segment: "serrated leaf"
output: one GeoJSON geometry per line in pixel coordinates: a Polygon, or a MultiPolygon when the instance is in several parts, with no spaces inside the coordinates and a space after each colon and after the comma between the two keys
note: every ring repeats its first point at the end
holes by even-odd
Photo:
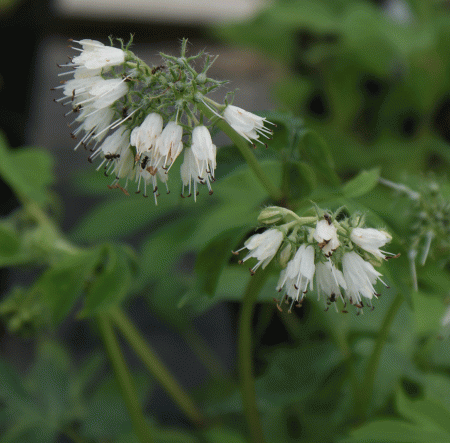
{"type": "Polygon", "coordinates": [[[365,170],[361,172],[355,177],[347,182],[342,186],[342,192],[346,198],[355,198],[363,195],[369,192],[374,189],[378,182],[380,175],[380,168],[375,168],[367,171],[365,170]]]}

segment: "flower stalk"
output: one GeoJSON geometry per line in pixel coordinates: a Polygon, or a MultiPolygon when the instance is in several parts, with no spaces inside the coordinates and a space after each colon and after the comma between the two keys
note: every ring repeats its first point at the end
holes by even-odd
{"type": "Polygon", "coordinates": [[[197,426],[201,426],[205,421],[203,416],[189,396],[173,377],[148,344],[142,337],[137,329],[120,308],[113,308],[109,314],[111,319],[140,358],[149,371],[158,381],[175,402],[191,421],[193,421],[197,426]]]}
{"type": "Polygon", "coordinates": [[[264,443],[265,441],[261,422],[257,404],[253,366],[253,359],[254,351],[252,341],[252,321],[255,303],[259,293],[267,279],[268,275],[266,270],[256,274],[251,278],[243,295],[239,320],[238,331],[238,369],[244,413],[250,433],[250,441],[253,443],[264,443]]]}
{"type": "Polygon", "coordinates": [[[104,314],[98,316],[98,326],[108,354],[127,409],[132,423],[135,434],[140,443],[150,443],[154,440],[151,437],[150,430],[143,414],[134,383],[123,356],[113,330],[110,319],[104,314]]]}

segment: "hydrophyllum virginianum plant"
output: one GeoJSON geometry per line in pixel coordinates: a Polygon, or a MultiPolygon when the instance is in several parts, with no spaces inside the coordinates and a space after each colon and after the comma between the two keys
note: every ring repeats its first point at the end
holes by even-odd
{"type": "Polygon", "coordinates": [[[397,183],[381,178],[379,179],[380,183],[398,191],[410,199],[411,204],[406,215],[409,221],[408,226],[410,227],[409,238],[409,247],[408,256],[411,266],[411,275],[413,282],[414,289],[418,291],[418,286],[416,268],[416,261],[417,257],[420,265],[424,266],[428,257],[432,253],[438,254],[447,253],[450,249],[450,202],[444,194],[440,180],[434,177],[418,179],[416,191],[403,184],[397,183]]]}
{"type": "Polygon", "coordinates": [[[380,266],[382,261],[398,256],[380,249],[392,239],[386,231],[364,227],[364,216],[357,214],[339,221],[335,218],[339,213],[330,214],[316,207],[317,216],[301,217],[287,209],[274,206],[263,209],[257,221],[272,226],[263,232],[254,235],[247,239],[243,247],[233,254],[237,254],[245,248],[249,251],[240,264],[251,258],[256,258],[258,263],[249,270],[252,274],[260,267],[265,268],[276,255],[282,269],[276,289],[283,294],[277,304],[278,308],[284,300],[291,300],[290,310],[295,305],[300,306],[307,292],[314,289],[314,277],[319,300],[323,295],[326,305],[335,304],[340,298],[345,310],[347,302],[357,307],[357,314],[366,305],[373,309],[372,298],[379,295],[374,288],[378,280],[387,286],[381,278],[382,274],[376,270],[374,266],[380,266]]]}
{"type": "Polygon", "coordinates": [[[75,117],[71,125],[79,125],[70,135],[78,141],[75,149],[81,146],[90,151],[89,160],[101,159],[97,169],[104,168],[105,175],[112,174],[115,178],[111,186],[122,189],[125,193],[130,180],[137,182],[137,194],[142,186],[147,197],[147,187],[151,185],[156,203],[158,194],[158,180],[167,186],[168,173],[176,159],[183,153],[184,159],[180,169],[182,184],[182,196],[187,186],[189,197],[193,192],[195,200],[198,193],[198,185],[206,184],[211,195],[216,165],[216,148],[211,139],[210,130],[219,120],[227,122],[234,132],[248,141],[259,141],[260,135],[268,138],[272,131],[265,127],[266,119],[229,104],[226,96],[224,104],[220,104],[207,97],[211,92],[226,83],[208,77],[207,72],[215,60],[202,52],[192,57],[186,57],[187,40],[183,39],[180,58],[160,53],[164,63],[158,66],[150,67],[129,50],[132,40],[126,45],[118,38],[122,48],[107,46],[97,41],[86,39],[74,42],[82,47],[71,47],[81,53],[70,59],[70,63],[59,66],[71,69],[59,75],[74,77],[54,89],[62,89],[63,97],[55,101],[71,107],[67,114],[75,117]],[[198,73],[191,64],[203,57],[205,61],[202,70],[198,73]],[[125,182],[123,188],[119,183],[122,178],[125,182]],[[209,121],[209,125],[204,122],[205,116],[209,121]]]}

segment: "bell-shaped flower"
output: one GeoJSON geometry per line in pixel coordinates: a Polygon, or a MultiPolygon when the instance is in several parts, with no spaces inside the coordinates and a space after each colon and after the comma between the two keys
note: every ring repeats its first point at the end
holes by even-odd
{"type": "Polygon", "coordinates": [[[350,237],[351,241],[361,248],[379,258],[384,259],[386,258],[386,252],[378,249],[383,246],[390,241],[391,241],[392,237],[386,232],[371,228],[353,228],[351,232],[350,237]]]}
{"type": "Polygon", "coordinates": [[[313,289],[313,279],[315,271],[315,256],[314,247],[311,245],[307,246],[303,243],[295,254],[294,258],[290,261],[285,269],[281,272],[279,281],[276,290],[281,291],[284,286],[287,296],[294,300],[299,302],[303,299],[304,295],[308,290],[308,285],[311,290],[313,289]]]}
{"type": "Polygon", "coordinates": [[[318,242],[319,246],[326,257],[330,257],[340,244],[339,240],[338,240],[336,227],[331,223],[327,220],[323,219],[317,222],[315,230],[313,235],[314,239],[318,242]]]}
{"type": "Polygon", "coordinates": [[[130,141],[131,145],[136,147],[137,155],[140,156],[145,151],[150,151],[155,145],[158,138],[161,134],[163,129],[163,119],[161,115],[157,113],[149,113],[141,124],[133,129],[130,136],[130,141]]]}
{"type": "Polygon", "coordinates": [[[351,304],[361,305],[361,297],[371,300],[374,295],[378,295],[375,291],[374,286],[379,279],[383,284],[385,284],[380,278],[382,274],[375,270],[371,263],[367,262],[354,251],[351,251],[344,254],[342,258],[342,265],[344,278],[347,286],[346,294],[351,304]]]}
{"type": "Polygon", "coordinates": [[[340,288],[346,289],[347,287],[343,274],[334,265],[330,259],[325,262],[320,262],[316,264],[316,279],[318,298],[323,294],[329,301],[334,302],[338,297],[342,298],[342,296],[340,288]]]}
{"type": "Polygon", "coordinates": [[[194,154],[191,147],[184,150],[184,160],[180,168],[180,173],[183,186],[182,197],[184,194],[184,190],[187,185],[188,189],[188,197],[193,194],[195,201],[198,194],[198,184],[207,184],[210,195],[213,192],[211,186],[209,175],[204,167],[204,163],[199,163],[194,154]]]}
{"type": "Polygon", "coordinates": [[[251,142],[252,139],[258,141],[259,135],[262,135],[267,138],[272,134],[272,131],[263,126],[266,121],[267,123],[267,119],[256,115],[236,106],[229,105],[224,109],[223,117],[225,120],[236,132],[247,140],[251,142]]]}
{"type": "MultiPolygon", "coordinates": [[[[214,171],[216,167],[216,146],[212,142],[211,136],[209,130],[205,126],[201,125],[195,127],[192,132],[192,147],[191,145],[192,152],[199,166],[199,171],[205,171],[212,179],[214,176],[214,171]]],[[[200,179],[204,178],[199,173],[200,179]]]]}
{"type": "Polygon", "coordinates": [[[75,42],[81,45],[83,49],[73,48],[82,52],[77,56],[72,59],[72,63],[80,67],[84,67],[88,69],[100,69],[109,66],[116,66],[124,63],[125,59],[125,52],[121,49],[110,46],[106,46],[102,43],[98,41],[87,39],[76,41],[75,42]]]}
{"type": "Polygon", "coordinates": [[[183,149],[183,144],[182,140],[183,134],[183,127],[174,121],[169,121],[162,131],[161,135],[157,138],[152,162],[156,167],[160,167],[164,169],[170,168],[175,159],[179,156],[183,149]]]}
{"type": "Polygon", "coordinates": [[[263,270],[268,265],[275,255],[280,247],[284,239],[284,233],[277,229],[269,229],[262,233],[253,235],[244,243],[244,247],[235,252],[237,255],[242,249],[246,249],[250,252],[239,262],[241,263],[253,257],[258,260],[257,264],[252,268],[250,270],[252,274],[261,266],[263,270]]]}

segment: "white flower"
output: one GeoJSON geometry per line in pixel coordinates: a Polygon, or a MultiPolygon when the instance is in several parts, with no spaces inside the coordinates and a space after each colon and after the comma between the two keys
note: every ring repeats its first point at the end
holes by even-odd
{"type": "Polygon", "coordinates": [[[181,176],[183,184],[183,193],[185,187],[189,185],[189,196],[191,195],[192,183],[194,191],[194,199],[196,199],[197,193],[197,183],[203,184],[207,184],[210,194],[212,194],[211,181],[214,181],[214,172],[216,165],[216,147],[212,142],[210,134],[208,130],[205,126],[196,126],[192,133],[192,143],[191,148],[185,150],[184,161],[181,167],[181,176]]]}
{"type": "Polygon", "coordinates": [[[179,155],[183,149],[182,137],[183,135],[183,128],[174,121],[170,121],[166,126],[156,141],[153,159],[153,164],[157,167],[167,168],[172,164],[179,155]]]}
{"type": "Polygon", "coordinates": [[[109,66],[116,66],[124,63],[125,57],[125,53],[123,50],[110,46],[106,46],[102,43],[94,40],[85,39],[80,41],[74,41],[82,45],[83,49],[72,48],[81,51],[80,55],[73,58],[72,61],[75,65],[89,69],[98,69],[109,66]]]}
{"type": "Polygon", "coordinates": [[[223,115],[224,118],[227,122],[236,132],[247,140],[251,142],[251,139],[259,141],[259,135],[263,135],[264,137],[269,138],[267,134],[272,134],[272,131],[264,127],[264,123],[267,121],[266,118],[261,117],[232,105],[228,105],[225,109],[223,115]]]}
{"type": "Polygon", "coordinates": [[[111,108],[107,108],[100,111],[86,106],[79,111],[79,116],[74,120],[77,122],[81,122],[78,128],[72,132],[73,136],[77,137],[80,132],[84,131],[85,135],[80,140],[76,147],[74,148],[75,150],[82,144],[87,147],[92,138],[97,134],[99,135],[95,139],[98,144],[107,134],[107,129],[114,117],[114,110],[111,108]]]}
{"type": "Polygon", "coordinates": [[[235,252],[237,253],[246,248],[249,252],[244,259],[240,260],[240,263],[244,262],[250,258],[254,257],[258,260],[257,264],[250,270],[252,274],[261,266],[263,270],[274,257],[282,243],[285,235],[278,229],[270,229],[260,234],[256,234],[251,237],[244,243],[244,247],[235,252]]]}
{"type": "Polygon", "coordinates": [[[366,251],[370,253],[379,258],[384,259],[386,258],[385,252],[378,249],[383,246],[393,238],[386,232],[371,228],[353,228],[351,232],[350,237],[351,241],[366,251]]]}
{"type": "Polygon", "coordinates": [[[380,278],[382,274],[375,270],[371,264],[360,257],[355,251],[344,253],[342,260],[343,274],[347,287],[346,294],[351,304],[360,305],[362,308],[361,297],[364,297],[370,300],[376,294],[374,287],[378,279],[379,280],[386,285],[380,278]]]}
{"type": "Polygon", "coordinates": [[[318,298],[319,300],[322,293],[332,302],[335,301],[337,297],[342,297],[341,293],[340,288],[346,289],[347,287],[346,283],[343,276],[342,272],[335,268],[334,264],[329,260],[323,263],[319,262],[316,266],[316,280],[317,286],[318,298]]]}
{"type": "MultiPolygon", "coordinates": [[[[110,106],[116,101],[125,95],[128,91],[128,87],[125,82],[121,79],[108,79],[106,80],[102,79],[102,80],[94,84],[89,91],[90,98],[85,101],[92,103],[90,104],[93,108],[100,109],[110,106]]],[[[83,105],[83,102],[79,103],[83,105]]]]}
{"type": "Polygon", "coordinates": [[[337,231],[334,225],[329,223],[327,220],[323,219],[318,221],[313,235],[314,239],[318,242],[319,246],[326,257],[330,257],[340,244],[337,235],[337,231]]]}
{"type": "Polygon", "coordinates": [[[117,162],[126,151],[130,145],[130,131],[122,128],[117,128],[111,135],[110,134],[88,159],[91,161],[100,155],[104,159],[97,168],[98,171],[106,162],[105,169],[112,165],[115,167],[117,162]]]}
{"type": "Polygon", "coordinates": [[[191,150],[200,166],[199,170],[204,170],[212,177],[214,177],[214,171],[216,167],[216,146],[212,142],[211,136],[208,129],[205,126],[201,125],[195,127],[192,132],[192,143],[191,150]]]}
{"type": "Polygon", "coordinates": [[[131,145],[136,147],[137,155],[140,156],[144,151],[148,151],[154,147],[158,138],[161,134],[163,127],[163,119],[161,115],[157,113],[149,113],[144,120],[141,125],[134,128],[133,129],[130,136],[130,141],[131,145]]]}
{"type": "Polygon", "coordinates": [[[138,193],[140,190],[141,180],[144,184],[144,197],[147,197],[147,185],[152,184],[152,189],[155,201],[155,204],[157,204],[157,197],[159,196],[158,189],[158,179],[166,185],[167,193],[170,192],[167,185],[168,175],[163,169],[159,169],[152,166],[142,165],[136,169],[136,179],[138,183],[138,193]]]}
{"type": "Polygon", "coordinates": [[[279,281],[276,289],[280,292],[284,286],[286,295],[296,301],[301,301],[310,286],[311,291],[313,288],[313,279],[315,271],[314,256],[314,248],[312,245],[306,246],[302,244],[296,253],[294,257],[288,264],[286,268],[281,272],[279,281]]]}
{"type": "Polygon", "coordinates": [[[198,195],[197,184],[207,184],[210,195],[213,192],[211,186],[209,176],[205,169],[199,170],[199,163],[196,158],[191,148],[189,148],[184,150],[184,160],[180,168],[180,173],[183,185],[183,189],[182,196],[184,195],[184,188],[188,185],[188,196],[192,196],[192,188],[193,190],[194,200],[196,200],[196,196],[198,195]]]}

